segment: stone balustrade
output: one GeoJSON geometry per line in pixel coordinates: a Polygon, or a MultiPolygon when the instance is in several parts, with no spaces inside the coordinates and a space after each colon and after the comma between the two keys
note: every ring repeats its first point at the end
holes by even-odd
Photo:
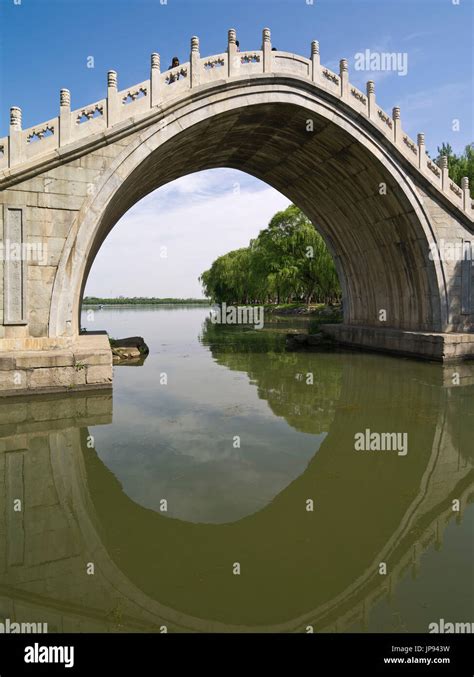
{"type": "Polygon", "coordinates": [[[365,94],[350,83],[347,59],[341,59],[339,73],[335,73],[320,63],[319,42],[312,41],[310,58],[286,52],[272,50],[270,30],[264,29],[261,49],[237,52],[235,29],[228,32],[228,52],[202,58],[199,51],[199,38],[192,37],[190,61],[161,73],[159,53],[151,54],[150,79],[118,91],[118,74],[110,70],[107,77],[107,98],[74,110],[70,109],[70,90],[60,90],[60,116],[25,130],[21,127],[21,109],[11,108],[10,135],[0,139],[0,182],[15,175],[28,162],[44,160],[46,155],[59,149],[83,141],[86,146],[90,138],[128,121],[131,125],[177,98],[186,96],[188,90],[198,87],[212,86],[219,81],[268,75],[308,79],[316,87],[333,97],[338,98],[358,114],[367,118],[425,178],[456,206],[474,220],[474,203],[470,197],[468,181],[465,177],[461,187],[450,180],[447,174],[447,167],[440,167],[426,154],[424,134],[419,134],[416,142],[403,130],[400,109],[396,106],[390,115],[377,105],[374,82],[369,80],[365,94]]]}

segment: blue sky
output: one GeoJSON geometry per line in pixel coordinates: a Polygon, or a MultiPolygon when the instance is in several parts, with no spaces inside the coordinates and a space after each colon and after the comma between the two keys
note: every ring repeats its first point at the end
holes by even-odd
{"type": "Polygon", "coordinates": [[[316,0],[310,6],[303,0],[169,0],[165,6],[158,0],[1,0],[1,116],[0,137],[8,134],[8,111],[11,104],[23,108],[23,124],[25,128],[54,117],[58,111],[59,88],[66,87],[72,91],[72,107],[76,108],[104,97],[106,93],[106,71],[112,68],[118,71],[120,89],[148,78],[149,56],[152,51],[160,52],[164,67],[177,54],[183,63],[188,57],[190,36],[199,35],[203,56],[226,50],[227,28],[236,27],[243,50],[260,47],[262,27],[271,27],[274,46],[286,51],[309,54],[311,39],[320,40],[322,62],[335,70],[340,58],[347,58],[352,66],[350,80],[359,87],[375,75],[354,70],[354,55],[362,50],[407,52],[409,73],[403,77],[395,73],[385,74],[377,84],[377,99],[388,112],[395,105],[401,105],[404,129],[414,138],[419,131],[425,131],[428,149],[435,151],[438,143],[446,139],[459,150],[472,139],[472,80],[473,0],[459,0],[459,6],[450,0],[316,0]],[[460,132],[452,132],[453,118],[460,119],[460,132]],[[87,56],[94,56],[95,68],[87,68],[87,56]]]}
{"type": "MultiPolygon", "coordinates": [[[[184,62],[188,60],[190,37],[195,34],[201,38],[201,55],[220,53],[226,49],[228,28],[236,27],[242,50],[260,48],[262,27],[271,27],[273,44],[282,50],[309,55],[311,39],[319,39],[322,63],[337,71],[340,58],[349,59],[350,81],[363,90],[368,79],[376,80],[377,102],[389,113],[394,105],[400,105],[403,127],[413,139],[420,130],[425,133],[428,152],[434,153],[442,141],[448,141],[458,153],[473,139],[473,4],[472,0],[329,0],[292,0],[166,0],[113,0],[0,0],[0,137],[8,134],[9,106],[16,105],[22,108],[24,129],[58,114],[60,87],[71,89],[73,109],[106,96],[106,73],[110,68],[118,71],[120,89],[148,78],[150,52],[159,51],[165,69],[175,54],[184,62]],[[355,54],[365,50],[407,53],[408,71],[405,77],[393,72],[355,71],[355,54]],[[94,68],[86,67],[89,56],[94,57],[94,68]],[[459,131],[453,130],[453,120],[459,120],[459,131]]],[[[199,181],[200,188],[211,204],[210,187],[214,198],[227,191],[212,174],[207,188],[199,181]]],[[[261,192],[271,202],[267,187],[253,180],[244,180],[240,196],[261,192]]],[[[187,199],[192,208],[194,196],[179,187],[176,192],[182,208],[187,199]]],[[[281,206],[282,198],[272,191],[275,207],[281,206]]],[[[267,223],[261,223],[253,227],[251,237],[267,223]]],[[[110,238],[117,237],[120,228],[115,228],[110,238]]],[[[224,253],[227,243],[223,239],[220,253],[224,253]]],[[[267,216],[258,208],[258,219],[267,216]]],[[[188,288],[197,294],[195,282],[188,288]]],[[[205,259],[202,269],[212,260],[205,259]]]]}

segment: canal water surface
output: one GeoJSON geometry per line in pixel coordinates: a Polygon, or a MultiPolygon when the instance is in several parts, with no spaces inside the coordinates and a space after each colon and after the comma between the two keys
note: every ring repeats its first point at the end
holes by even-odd
{"type": "Polygon", "coordinates": [[[209,307],[138,308],[97,309],[93,322],[83,312],[82,327],[108,330],[110,337],[143,336],[151,349],[143,365],[115,366],[114,390],[16,400],[0,404],[0,468],[5,479],[0,491],[3,526],[0,537],[0,619],[48,623],[49,631],[186,631],[345,632],[349,631],[428,632],[431,623],[473,621],[473,495],[474,365],[452,367],[360,352],[287,352],[284,334],[294,321],[266,323],[264,329],[216,326],[209,321],[209,307]],[[357,448],[356,441],[374,433],[397,433],[389,439],[405,440],[403,449],[357,448]],[[21,512],[10,509],[17,497],[23,502],[21,512]]]}

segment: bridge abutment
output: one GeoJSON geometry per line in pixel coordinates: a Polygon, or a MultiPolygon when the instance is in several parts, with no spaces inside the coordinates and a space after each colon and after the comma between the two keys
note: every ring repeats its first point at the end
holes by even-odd
{"type": "Polygon", "coordinates": [[[21,395],[32,393],[52,393],[111,388],[113,375],[112,354],[107,334],[98,334],[82,335],[74,339],[65,339],[61,340],[44,338],[14,339],[7,339],[0,342],[3,348],[0,352],[0,396],[21,395]]]}
{"type": "Polygon", "coordinates": [[[474,359],[474,334],[454,332],[450,333],[409,331],[391,328],[338,324],[321,325],[321,330],[340,344],[354,348],[363,349],[447,363],[474,359]]]}

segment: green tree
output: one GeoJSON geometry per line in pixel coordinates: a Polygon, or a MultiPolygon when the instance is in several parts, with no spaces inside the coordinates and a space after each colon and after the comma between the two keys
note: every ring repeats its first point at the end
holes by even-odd
{"type": "Polygon", "coordinates": [[[339,299],[341,294],[335,266],[323,239],[305,215],[294,204],[274,215],[267,228],[261,231],[256,239],[251,241],[249,247],[233,251],[215,260],[209,270],[204,272],[200,278],[206,296],[217,302],[256,303],[278,303],[304,300],[308,305],[314,300],[326,302],[339,299]]]}
{"type": "Polygon", "coordinates": [[[441,146],[437,148],[438,154],[436,161],[440,165],[441,156],[446,155],[448,159],[448,172],[450,177],[456,184],[461,185],[461,180],[464,176],[469,178],[470,194],[474,199],[474,143],[468,144],[461,155],[457,156],[454,152],[450,144],[443,142],[441,146]]]}

